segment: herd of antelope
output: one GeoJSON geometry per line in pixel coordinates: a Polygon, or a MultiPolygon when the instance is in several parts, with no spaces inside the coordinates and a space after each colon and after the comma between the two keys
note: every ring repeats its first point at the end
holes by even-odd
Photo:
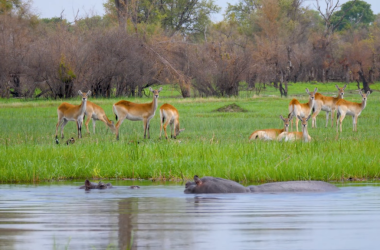
{"type": "MultiPolygon", "coordinates": [[[[149,130],[150,126],[150,120],[154,117],[158,104],[159,93],[162,89],[162,87],[157,90],[149,89],[153,94],[153,101],[149,103],[139,104],[123,100],[118,102],[113,105],[113,111],[118,121],[116,124],[108,119],[103,109],[99,106],[87,100],[91,94],[91,90],[85,93],[79,90],[78,93],[82,97],[82,101],[80,105],[75,105],[64,102],[57,108],[58,120],[56,127],[55,139],[57,144],[59,143],[58,138],[58,130],[61,126],[61,138],[64,138],[63,130],[68,121],[77,121],[78,138],[82,137],[81,128],[86,114],[88,117],[85,123],[88,134],[89,132],[88,124],[92,118],[93,122],[93,131],[95,134],[95,123],[97,119],[105,123],[116,135],[116,139],[119,139],[119,129],[124,120],[138,121],[142,120],[144,125],[144,140],[146,137],[146,132],[148,132],[148,138],[150,138],[150,134],[149,130]]],[[[164,129],[165,137],[168,138],[167,131],[167,127],[170,123],[171,133],[171,137],[177,138],[175,137],[185,129],[180,129],[179,116],[178,110],[170,104],[165,103],[160,108],[160,137],[161,139],[162,128],[164,129]]],[[[66,142],[67,145],[76,141],[73,138],[66,142]]]]}
{"type": "Polygon", "coordinates": [[[329,115],[331,111],[331,125],[333,128],[333,122],[334,112],[337,111],[337,117],[336,126],[337,132],[340,123],[340,130],[342,133],[342,123],[346,115],[349,115],[353,117],[353,131],[357,131],[357,121],[359,116],[366,106],[367,98],[370,92],[364,93],[359,89],[359,93],[362,97],[362,103],[351,102],[343,99],[346,84],[343,88],[339,88],[336,84],[338,91],[338,97],[328,97],[316,92],[318,88],[315,88],[314,92],[310,92],[306,87],[306,91],[309,96],[309,102],[302,104],[296,98],[292,99],[289,104],[289,111],[288,118],[283,118],[282,114],[280,117],[284,123],[284,129],[267,129],[257,130],[252,133],[248,139],[253,140],[257,139],[264,140],[269,140],[288,141],[301,140],[305,142],[310,142],[311,138],[307,129],[308,120],[312,117],[312,128],[316,128],[316,118],[321,110],[326,112],[326,128],[328,125],[329,115]],[[293,116],[296,120],[296,128],[297,132],[289,132],[289,122],[291,122],[291,130],[293,130],[293,116]],[[298,132],[298,120],[300,120],[302,124],[302,132],[298,132]]]}
{"type": "MultiPolygon", "coordinates": [[[[362,103],[350,102],[343,99],[345,87],[340,88],[336,85],[338,92],[338,97],[327,97],[317,92],[317,87],[312,93],[306,88],[309,98],[307,103],[301,103],[295,98],[291,100],[288,107],[289,111],[287,118],[280,116],[284,123],[284,129],[265,129],[254,131],[248,139],[251,139],[287,141],[302,140],[309,143],[311,139],[307,129],[308,121],[312,117],[312,127],[316,129],[316,117],[322,110],[326,112],[326,126],[327,128],[330,112],[331,114],[331,125],[333,128],[333,122],[334,112],[337,111],[337,118],[336,125],[337,131],[340,123],[340,130],[342,133],[342,122],[346,115],[353,116],[353,131],[357,131],[357,119],[366,105],[367,97],[370,93],[369,91],[365,94],[360,90],[359,92],[362,97],[362,103]],[[293,118],[296,118],[296,128],[297,132],[289,132],[289,123],[291,123],[291,130],[293,130],[293,118]],[[298,132],[298,120],[300,120],[302,125],[302,132],[298,132]]],[[[153,94],[153,102],[140,104],[122,100],[113,105],[113,111],[118,121],[116,124],[108,119],[103,109],[99,106],[87,100],[91,94],[91,90],[85,93],[79,90],[78,94],[82,96],[82,101],[80,105],[75,105],[64,102],[57,108],[58,120],[56,127],[56,143],[59,143],[58,138],[58,130],[61,126],[61,138],[64,138],[63,130],[68,121],[77,121],[78,138],[82,137],[81,131],[83,121],[86,114],[88,117],[85,123],[88,134],[89,132],[88,124],[92,118],[93,122],[93,131],[95,134],[95,121],[99,120],[105,123],[116,135],[116,139],[119,140],[119,128],[125,119],[133,121],[143,121],[145,140],[147,132],[150,139],[150,120],[154,117],[158,104],[159,93],[162,89],[162,87],[157,90],[149,89],[153,94]]],[[[178,109],[169,104],[165,103],[160,108],[160,139],[163,127],[165,135],[168,139],[167,131],[167,127],[170,123],[171,133],[171,137],[175,137],[185,129],[180,129],[178,109]]],[[[73,138],[65,143],[67,144],[76,142],[73,138]]]]}

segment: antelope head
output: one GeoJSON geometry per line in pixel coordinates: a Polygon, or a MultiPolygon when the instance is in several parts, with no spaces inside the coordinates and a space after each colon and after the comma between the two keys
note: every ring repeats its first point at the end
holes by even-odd
{"type": "Polygon", "coordinates": [[[82,101],[87,101],[87,98],[91,95],[91,91],[90,89],[87,93],[83,93],[80,89],[78,92],[78,94],[82,96],[82,101]]]}
{"type": "Polygon", "coordinates": [[[158,90],[154,90],[150,87],[149,86],[149,90],[152,92],[155,99],[158,99],[159,95],[159,92],[162,91],[162,87],[161,86],[158,90]]]}
{"type": "Polygon", "coordinates": [[[289,123],[293,117],[293,115],[291,112],[288,116],[288,118],[285,118],[281,115],[280,114],[280,119],[282,119],[284,123],[284,127],[286,132],[290,131],[289,130],[289,123]]]}
{"type": "Polygon", "coordinates": [[[344,85],[344,87],[340,88],[337,86],[339,85],[335,85],[339,92],[338,95],[341,99],[343,99],[344,93],[344,91],[347,85],[344,85]]]}
{"type": "Polygon", "coordinates": [[[315,98],[315,94],[317,93],[317,88],[314,88],[316,89],[312,92],[309,92],[308,88],[306,88],[306,91],[309,95],[309,97],[313,102],[315,98]]]}

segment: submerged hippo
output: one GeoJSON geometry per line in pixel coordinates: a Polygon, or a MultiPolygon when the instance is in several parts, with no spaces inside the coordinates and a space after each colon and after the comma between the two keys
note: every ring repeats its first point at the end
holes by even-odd
{"type": "Polygon", "coordinates": [[[193,193],[195,194],[206,193],[246,193],[269,192],[326,192],[337,191],[340,189],[335,186],[331,184],[321,181],[299,181],[277,182],[264,184],[255,186],[251,186],[245,187],[238,183],[233,181],[221,178],[210,177],[206,177],[200,178],[196,175],[194,177],[194,182],[187,182],[185,188],[184,192],[187,194],[193,193]]]}
{"type": "Polygon", "coordinates": [[[92,183],[88,180],[86,180],[85,183],[85,185],[81,186],[80,189],[90,190],[91,189],[103,189],[112,188],[112,184],[109,183],[105,184],[101,182],[100,182],[96,184],[97,183],[92,183]]]}

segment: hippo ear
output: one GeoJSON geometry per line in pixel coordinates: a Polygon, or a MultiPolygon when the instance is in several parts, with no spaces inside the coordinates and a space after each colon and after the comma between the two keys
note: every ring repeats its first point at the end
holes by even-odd
{"type": "Polygon", "coordinates": [[[194,180],[197,186],[201,185],[202,183],[201,179],[196,175],[194,176],[194,180]]]}

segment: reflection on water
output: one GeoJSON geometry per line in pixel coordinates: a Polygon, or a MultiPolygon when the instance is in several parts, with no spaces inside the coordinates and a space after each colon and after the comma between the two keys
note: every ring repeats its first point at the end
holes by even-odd
{"type": "Polygon", "coordinates": [[[0,185],[0,249],[92,249],[282,249],[377,249],[380,224],[380,185],[376,183],[343,186],[339,193],[273,194],[183,195],[184,187],[179,185],[167,185],[145,186],[143,182],[140,189],[134,190],[128,188],[132,183],[118,181],[116,188],[108,190],[93,190],[86,192],[77,188],[82,183],[69,183],[38,186],[18,185],[0,185]]]}

